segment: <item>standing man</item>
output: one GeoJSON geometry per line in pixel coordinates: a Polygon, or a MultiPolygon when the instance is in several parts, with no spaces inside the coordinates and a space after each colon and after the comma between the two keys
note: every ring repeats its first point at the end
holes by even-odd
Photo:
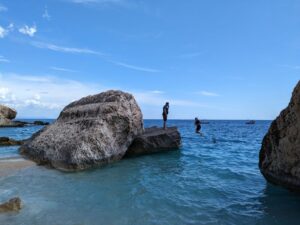
{"type": "Polygon", "coordinates": [[[163,108],[163,114],[162,112],[164,124],[163,125],[164,129],[166,129],[166,124],[168,116],[169,110],[169,104],[167,101],[163,108]]]}
{"type": "Polygon", "coordinates": [[[200,121],[196,116],[195,121],[196,133],[200,133],[201,127],[201,122],[200,121]]]}

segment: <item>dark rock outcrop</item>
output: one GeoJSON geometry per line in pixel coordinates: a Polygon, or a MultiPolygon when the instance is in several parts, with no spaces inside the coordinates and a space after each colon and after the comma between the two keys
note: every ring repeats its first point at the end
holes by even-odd
{"type": "Polygon", "coordinates": [[[21,199],[18,197],[14,198],[13,198],[6,202],[2,204],[0,204],[0,213],[11,212],[15,212],[21,210],[22,206],[21,205],[21,199]]]}
{"type": "Polygon", "coordinates": [[[119,91],[110,91],[83,98],[70,104],[63,109],[55,123],[45,127],[22,145],[19,152],[24,155],[40,164],[46,164],[58,169],[68,171],[81,170],[98,165],[104,164],[121,159],[124,155],[135,137],[143,132],[143,120],[141,111],[134,98],[131,94],[126,93],[119,91]]]}
{"type": "Polygon", "coordinates": [[[300,81],[294,90],[291,100],[287,108],[282,111],[275,121],[273,121],[269,130],[263,140],[262,146],[259,157],[259,167],[263,175],[269,182],[280,185],[293,190],[300,191],[300,81]]]}
{"type": "Polygon", "coordinates": [[[35,121],[31,124],[39,126],[44,126],[49,125],[49,122],[39,121],[35,121]]]}
{"type": "Polygon", "coordinates": [[[129,157],[142,155],[149,154],[166,151],[169,150],[175,150],[179,148],[181,143],[181,137],[177,127],[172,127],[168,128],[165,130],[162,128],[153,127],[149,128],[146,128],[144,133],[135,138],[133,142],[130,146],[126,153],[126,157],[129,157]]]}
{"type": "Polygon", "coordinates": [[[7,137],[0,137],[0,147],[3,146],[15,146],[20,145],[24,142],[22,141],[15,140],[7,137]]]}

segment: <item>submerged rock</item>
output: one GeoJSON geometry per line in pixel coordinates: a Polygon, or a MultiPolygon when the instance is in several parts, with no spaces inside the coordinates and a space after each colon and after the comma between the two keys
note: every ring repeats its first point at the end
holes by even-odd
{"type": "Polygon", "coordinates": [[[22,145],[19,152],[24,155],[40,164],[46,164],[58,169],[70,171],[77,170],[82,170],[96,165],[100,165],[121,159],[124,155],[135,137],[143,132],[143,120],[141,111],[133,96],[130,94],[119,91],[109,91],[95,95],[86,97],[72,103],[65,107],[54,124],[45,127],[22,145]]]}
{"type": "Polygon", "coordinates": [[[289,189],[300,191],[300,81],[294,90],[291,100],[287,108],[282,111],[275,121],[273,121],[269,130],[263,140],[262,146],[259,157],[259,167],[263,175],[269,182],[283,186],[289,189]]]}
{"type": "Polygon", "coordinates": [[[0,147],[3,146],[12,146],[21,145],[23,142],[24,141],[20,141],[8,138],[9,137],[0,137],[0,147]]]}
{"type": "Polygon", "coordinates": [[[126,153],[126,157],[136,156],[154,153],[161,152],[169,150],[175,150],[179,148],[181,143],[181,137],[177,127],[172,127],[168,128],[165,130],[162,128],[154,127],[150,127],[152,128],[146,128],[144,133],[135,138],[133,142],[126,153]]]}
{"type": "Polygon", "coordinates": [[[21,199],[18,197],[14,198],[13,198],[6,202],[2,204],[0,204],[0,213],[9,212],[19,211],[22,208],[21,203],[21,199]]]}

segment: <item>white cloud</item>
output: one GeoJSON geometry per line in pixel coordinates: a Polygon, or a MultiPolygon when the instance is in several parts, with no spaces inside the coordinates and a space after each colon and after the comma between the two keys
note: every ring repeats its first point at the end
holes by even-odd
{"type": "Polygon", "coordinates": [[[0,12],[3,12],[8,10],[7,7],[4,6],[0,4],[0,12]]]}
{"type": "Polygon", "coordinates": [[[3,38],[8,34],[8,30],[1,26],[0,27],[0,38],[3,38]]]}
{"type": "Polygon", "coordinates": [[[79,99],[84,96],[97,93],[104,89],[101,87],[72,80],[61,79],[56,77],[44,76],[38,76],[14,74],[6,74],[0,74],[0,104],[2,103],[17,109],[20,113],[19,116],[34,117],[55,118],[64,106],[75,100],[79,99]]]}
{"type": "Polygon", "coordinates": [[[0,63],[8,63],[11,61],[5,58],[5,57],[0,55],[0,63]]]}
{"type": "MultiPolygon", "coordinates": [[[[14,108],[18,111],[18,117],[37,118],[56,118],[61,110],[68,104],[85,96],[98,93],[110,89],[117,89],[115,88],[109,88],[89,83],[84,83],[73,80],[63,79],[53,76],[49,76],[45,75],[39,76],[26,75],[7,73],[0,74],[0,104],[5,104],[14,108]]],[[[151,91],[134,91],[126,90],[134,95],[146,116],[146,118],[160,118],[163,104],[167,101],[170,102],[173,112],[177,111],[179,112],[183,109],[187,111],[192,108],[196,109],[203,108],[209,108],[209,106],[188,100],[182,99],[170,98],[161,92],[151,91]]]]}
{"type": "Polygon", "coordinates": [[[116,65],[127,68],[134,70],[145,72],[154,73],[158,73],[162,71],[156,69],[143,67],[133,65],[121,62],[114,61],[110,61],[116,65]]]}
{"type": "Polygon", "coordinates": [[[42,16],[43,18],[49,21],[51,18],[50,13],[49,15],[47,7],[46,5],[44,12],[42,16]]]}
{"type": "Polygon", "coordinates": [[[50,67],[51,70],[59,71],[64,72],[76,73],[79,71],[64,68],[60,67],[50,67]]]}
{"type": "Polygon", "coordinates": [[[104,54],[100,52],[85,48],[79,48],[60,46],[49,43],[39,42],[31,42],[31,45],[38,48],[51,50],[53,51],[66,53],[81,54],[91,54],[96,55],[103,56],[104,54]]]}
{"type": "Polygon", "coordinates": [[[31,27],[27,26],[29,25],[25,25],[19,29],[19,32],[25,35],[27,35],[31,37],[33,37],[37,31],[37,27],[34,25],[31,27]]]}
{"type": "Polygon", "coordinates": [[[158,90],[152,90],[154,91],[150,91],[150,93],[157,94],[164,94],[166,92],[158,90]]]}
{"type": "Polygon", "coordinates": [[[213,92],[203,91],[202,91],[197,93],[200,94],[204,96],[215,97],[221,96],[218,94],[213,92]]]}

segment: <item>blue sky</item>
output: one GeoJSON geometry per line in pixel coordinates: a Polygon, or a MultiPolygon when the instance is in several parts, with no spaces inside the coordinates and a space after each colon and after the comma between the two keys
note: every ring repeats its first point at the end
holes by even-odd
{"type": "Polygon", "coordinates": [[[244,0],[191,0],[187,1],[161,0],[16,0],[0,0],[0,103],[9,105],[17,109],[19,118],[56,118],[62,107],[74,100],[109,89],[119,89],[133,93],[141,107],[145,118],[160,118],[164,102],[170,101],[170,118],[184,119],[197,117],[209,119],[274,119],[289,102],[292,90],[300,78],[300,1],[288,0],[244,0]]]}

